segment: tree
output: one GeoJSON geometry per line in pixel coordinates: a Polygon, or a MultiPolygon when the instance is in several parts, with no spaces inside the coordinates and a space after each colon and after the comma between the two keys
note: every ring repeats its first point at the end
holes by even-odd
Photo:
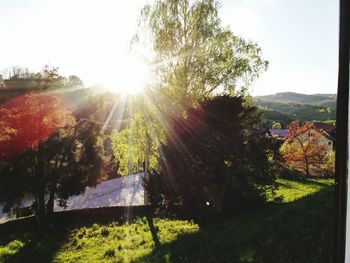
{"type": "Polygon", "coordinates": [[[270,159],[273,155],[270,145],[271,141],[266,135],[257,131],[261,116],[257,112],[255,107],[245,105],[243,97],[219,96],[202,102],[198,106],[188,110],[185,117],[177,117],[172,120],[172,134],[160,149],[161,165],[160,173],[155,171],[146,185],[151,193],[151,200],[156,204],[163,204],[169,209],[178,206],[186,210],[186,215],[191,215],[198,219],[205,218],[210,215],[220,215],[233,213],[247,208],[262,202],[266,199],[267,190],[273,188],[274,178],[270,159]]]}
{"type": "Polygon", "coordinates": [[[33,208],[39,227],[44,228],[48,223],[53,213],[55,199],[59,205],[64,206],[68,197],[72,195],[82,193],[87,185],[95,185],[102,175],[103,159],[102,151],[103,146],[99,136],[100,126],[91,121],[83,120],[76,123],[73,116],[64,103],[63,99],[56,94],[41,93],[25,95],[22,100],[17,99],[13,102],[2,106],[3,124],[6,129],[2,129],[0,136],[5,143],[1,143],[0,182],[0,201],[4,206],[5,211],[17,206],[27,194],[34,198],[33,208]]]}
{"type": "MultiPolygon", "coordinates": [[[[153,120],[156,132],[149,132],[144,134],[144,138],[150,138],[151,144],[156,145],[158,141],[166,142],[152,135],[156,134],[169,134],[173,131],[164,125],[167,120],[177,116],[182,116],[186,110],[202,100],[216,95],[221,91],[232,95],[237,88],[246,88],[250,82],[257,78],[259,74],[267,68],[267,62],[261,58],[261,50],[257,45],[236,36],[227,28],[222,27],[218,14],[219,4],[214,0],[187,1],[169,0],[165,1],[157,0],[154,4],[145,6],[141,11],[138,30],[132,40],[132,44],[135,49],[149,48],[151,56],[147,58],[154,70],[154,82],[150,84],[146,94],[153,107],[147,107],[138,111],[147,116],[147,126],[150,122],[149,118],[153,120]]],[[[127,156],[127,154],[119,155],[119,159],[127,156]]],[[[129,134],[126,130],[122,136],[129,134]]],[[[120,161],[125,163],[125,159],[120,161]]]]}
{"type": "Polygon", "coordinates": [[[324,157],[326,158],[321,166],[321,170],[322,169],[324,175],[328,177],[334,177],[335,173],[335,151],[333,151],[324,157]]]}
{"type": "Polygon", "coordinates": [[[281,124],[278,122],[274,122],[272,126],[272,129],[281,129],[281,124]]]}
{"type": "Polygon", "coordinates": [[[152,97],[156,96],[160,101],[162,110],[167,108],[171,112],[181,112],[200,100],[222,92],[232,95],[237,88],[246,87],[267,68],[268,62],[261,58],[261,49],[255,44],[234,35],[230,29],[222,26],[218,13],[219,3],[213,0],[200,0],[196,1],[184,0],[157,0],[154,4],[145,6],[140,13],[139,28],[132,41],[133,45],[144,45],[152,51],[148,53],[153,55],[149,59],[155,72],[153,87],[150,92],[152,97]]]}
{"type": "Polygon", "coordinates": [[[327,155],[326,148],[324,144],[320,143],[320,137],[323,136],[314,126],[311,122],[307,122],[302,125],[297,121],[293,121],[288,127],[288,133],[287,137],[285,141],[281,147],[280,151],[284,160],[287,164],[296,168],[300,168],[304,170],[306,175],[309,176],[311,168],[320,168],[322,164],[324,164],[327,155]]]}
{"type": "Polygon", "coordinates": [[[5,158],[18,155],[29,149],[33,149],[55,132],[55,130],[68,124],[74,124],[74,119],[70,112],[65,108],[61,97],[43,93],[29,93],[24,95],[13,98],[0,106],[0,122],[1,126],[0,131],[0,158],[5,158]]]}
{"type": "Polygon", "coordinates": [[[52,67],[46,64],[40,72],[30,72],[27,68],[13,67],[6,76],[5,81],[12,83],[13,84],[6,83],[2,83],[0,78],[0,85],[8,85],[13,86],[17,88],[24,88],[31,91],[46,90],[46,91],[64,88],[83,87],[83,83],[78,77],[73,75],[66,78],[60,75],[58,67],[52,67]]]}
{"type": "Polygon", "coordinates": [[[65,87],[70,88],[83,87],[84,85],[82,80],[78,77],[74,75],[70,75],[72,76],[69,76],[66,80],[64,84],[65,87]]]}
{"type": "Polygon", "coordinates": [[[126,175],[136,173],[140,171],[143,171],[148,168],[153,169],[158,169],[158,163],[159,155],[157,150],[159,145],[159,139],[163,136],[159,133],[163,130],[159,127],[155,127],[155,123],[151,119],[145,120],[145,116],[139,112],[136,112],[134,117],[131,121],[130,125],[121,131],[114,130],[111,135],[112,145],[112,150],[114,155],[119,162],[119,171],[121,175],[126,175]],[[158,138],[158,140],[151,140],[151,136],[154,138],[158,138]]]}

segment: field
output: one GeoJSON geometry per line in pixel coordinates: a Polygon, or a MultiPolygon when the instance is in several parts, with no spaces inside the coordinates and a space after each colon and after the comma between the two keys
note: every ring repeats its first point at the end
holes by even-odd
{"type": "Polygon", "coordinates": [[[247,214],[238,215],[231,219],[219,224],[214,224],[205,228],[201,228],[193,222],[171,219],[142,217],[128,224],[121,225],[114,222],[107,224],[95,224],[83,227],[74,228],[64,227],[53,229],[44,236],[39,237],[32,233],[16,233],[0,236],[0,262],[243,262],[332,262],[333,249],[334,205],[333,180],[279,179],[277,194],[264,209],[247,214]]]}

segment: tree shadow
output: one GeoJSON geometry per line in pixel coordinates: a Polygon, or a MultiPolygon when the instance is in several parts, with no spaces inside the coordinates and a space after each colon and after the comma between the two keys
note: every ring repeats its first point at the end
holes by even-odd
{"type": "MultiPolygon", "coordinates": [[[[303,182],[315,182],[311,180],[314,179],[334,179],[334,177],[328,177],[320,176],[320,174],[315,174],[308,176],[302,171],[301,171],[298,169],[294,168],[290,168],[282,166],[281,165],[278,177],[282,179],[286,179],[294,181],[303,182]]],[[[317,182],[314,183],[317,184],[317,182]]]]}
{"type": "Polygon", "coordinates": [[[171,243],[162,244],[150,253],[140,258],[135,262],[237,262],[330,262],[333,256],[334,224],[334,214],[333,189],[328,188],[293,202],[270,206],[263,210],[257,211],[253,214],[243,214],[217,224],[212,225],[195,233],[183,235],[171,243]]]}
{"type": "Polygon", "coordinates": [[[65,228],[58,228],[49,230],[44,233],[34,232],[28,232],[24,234],[18,233],[13,234],[12,237],[17,240],[21,240],[26,244],[15,253],[7,256],[3,258],[4,262],[14,263],[23,262],[52,262],[56,253],[63,245],[67,241],[70,230],[65,228]]]}
{"type": "Polygon", "coordinates": [[[156,248],[160,247],[161,244],[155,227],[153,223],[153,215],[149,214],[146,216],[149,228],[152,235],[152,238],[154,242],[156,248]]]}
{"type": "Polygon", "coordinates": [[[20,243],[24,243],[23,247],[16,248],[17,251],[13,254],[4,256],[0,254],[0,262],[53,262],[56,254],[68,241],[71,233],[76,229],[82,227],[90,227],[94,224],[107,225],[114,223],[122,225],[126,222],[130,222],[142,215],[146,216],[148,224],[156,248],[161,245],[158,237],[156,228],[153,222],[153,212],[148,208],[129,209],[126,207],[121,207],[114,209],[98,209],[86,211],[71,211],[68,213],[55,213],[55,217],[53,221],[53,226],[46,231],[40,233],[37,228],[35,220],[33,217],[8,222],[3,225],[0,232],[5,234],[0,236],[0,245],[6,247],[13,241],[20,243]]]}
{"type": "MultiPolygon", "coordinates": [[[[290,170],[285,168],[284,171],[281,172],[279,176],[279,178],[284,179],[288,179],[286,180],[302,183],[308,185],[316,185],[322,187],[329,187],[329,183],[325,181],[326,182],[323,182],[319,180],[313,180],[316,179],[321,179],[316,177],[315,178],[311,177],[308,177],[299,171],[295,170],[290,170]]],[[[287,185],[280,182],[276,182],[277,185],[284,186],[284,187],[288,188],[291,187],[287,185]]],[[[333,179],[331,178],[323,178],[326,179],[333,179]]]]}
{"type": "MultiPolygon", "coordinates": [[[[290,181],[298,182],[304,184],[302,185],[313,186],[318,186],[322,188],[325,188],[330,186],[328,182],[313,181],[313,180],[306,178],[304,179],[287,179],[290,181]]],[[[277,182],[275,183],[277,187],[281,187],[281,186],[288,189],[294,188],[295,186],[289,184],[285,184],[282,182],[277,182]]]]}

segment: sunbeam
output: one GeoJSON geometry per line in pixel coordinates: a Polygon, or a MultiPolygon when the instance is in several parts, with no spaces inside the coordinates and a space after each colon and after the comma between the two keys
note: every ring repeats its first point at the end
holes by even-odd
{"type": "MultiPolygon", "coordinates": [[[[104,123],[102,127],[101,132],[104,132],[107,126],[110,122],[112,118],[113,117],[114,117],[118,120],[121,120],[123,116],[125,110],[126,98],[125,94],[122,93],[118,100],[114,103],[112,108],[108,115],[108,116],[104,123]],[[114,115],[115,113],[116,111],[116,115],[114,115]]],[[[118,122],[114,128],[117,130],[119,130],[121,125],[121,122],[118,122]]]]}

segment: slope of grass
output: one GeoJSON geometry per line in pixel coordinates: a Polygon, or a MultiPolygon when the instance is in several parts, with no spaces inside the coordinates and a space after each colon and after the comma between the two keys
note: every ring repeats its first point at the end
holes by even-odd
{"type": "Polygon", "coordinates": [[[276,207],[257,213],[238,217],[221,224],[209,227],[194,234],[185,235],[170,244],[166,244],[144,257],[140,258],[137,262],[261,262],[319,262],[332,262],[333,250],[333,215],[332,208],[333,202],[329,202],[332,197],[330,190],[306,197],[295,202],[286,204],[282,207],[276,207]]]}
{"type": "MultiPolygon", "coordinates": [[[[88,258],[90,262],[109,262],[112,260],[119,262],[130,262],[152,251],[154,244],[152,235],[146,219],[142,218],[133,223],[120,226],[112,224],[105,226],[100,226],[96,223],[90,228],[82,228],[74,230],[70,235],[67,242],[58,252],[55,260],[59,262],[76,262],[83,261],[88,258]]],[[[193,223],[181,221],[155,219],[154,223],[160,243],[167,243],[173,241],[182,233],[192,233],[198,230],[198,226],[193,223]]]]}
{"type": "Polygon", "coordinates": [[[0,262],[331,262],[333,250],[333,189],[331,180],[296,180],[278,179],[279,187],[277,191],[277,196],[284,196],[283,203],[272,203],[262,210],[240,215],[230,220],[201,229],[195,223],[181,220],[140,218],[132,223],[121,225],[116,223],[104,224],[96,224],[72,229],[65,227],[50,230],[46,235],[39,237],[32,233],[15,233],[10,236],[0,236],[0,262]]]}
{"type": "Polygon", "coordinates": [[[334,179],[325,179],[321,180],[311,179],[302,179],[290,180],[281,178],[277,180],[277,184],[278,188],[275,192],[276,194],[275,198],[281,199],[286,203],[294,201],[301,198],[320,191],[325,188],[331,187],[334,183],[334,179]]]}
{"type": "MultiPolygon", "coordinates": [[[[91,226],[72,229],[55,229],[48,232],[44,237],[40,237],[40,240],[33,234],[26,235],[16,234],[0,243],[0,262],[4,261],[13,262],[130,262],[151,252],[154,247],[154,239],[150,230],[150,226],[146,218],[139,218],[133,223],[121,225],[114,223],[102,225],[94,224],[91,226]],[[9,242],[12,238],[14,240],[9,242]]],[[[180,235],[186,233],[192,233],[199,230],[199,226],[190,221],[159,219],[157,218],[151,222],[157,233],[157,237],[160,243],[168,243],[173,241],[180,235]]]]}

